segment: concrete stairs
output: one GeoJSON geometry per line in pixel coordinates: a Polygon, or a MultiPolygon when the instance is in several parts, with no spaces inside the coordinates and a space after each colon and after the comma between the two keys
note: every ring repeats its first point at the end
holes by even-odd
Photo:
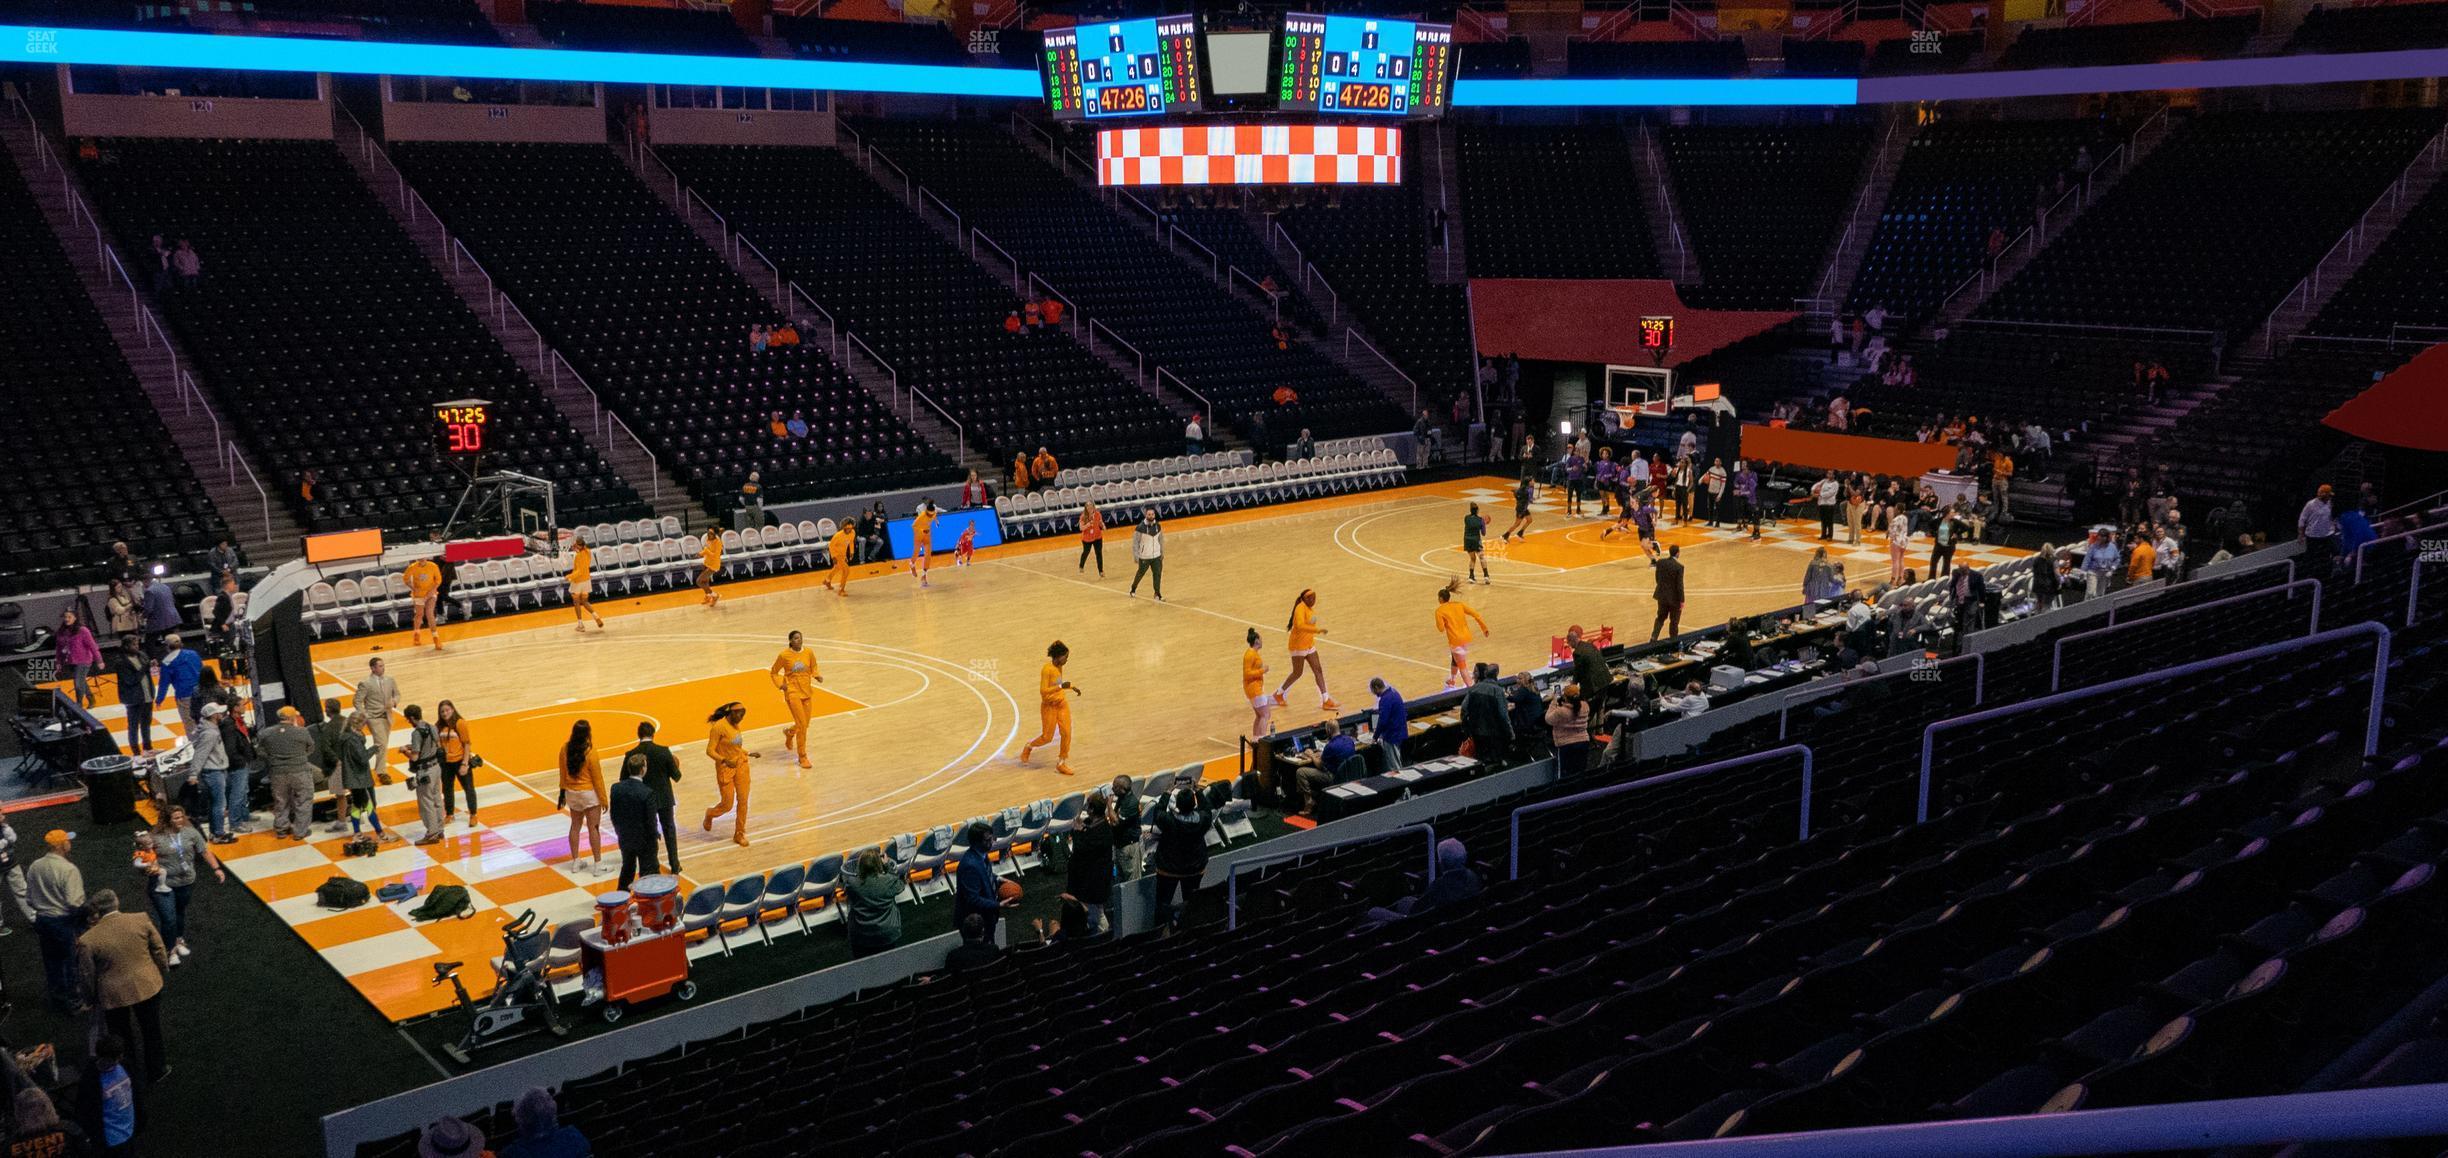
{"type": "Polygon", "coordinates": [[[2076,444],[2058,449],[2056,469],[2044,480],[2017,479],[2012,504],[2016,519],[2025,522],[2068,522],[2074,516],[2074,502],[2065,489],[2066,466],[2082,460],[2102,469],[2138,469],[2154,458],[2154,450],[2185,418],[2224,392],[2252,368],[2230,358],[2222,373],[2205,382],[2178,388],[2155,404],[2099,421],[2076,444]]]}
{"type": "Polygon", "coordinates": [[[2042,252],[2049,242],[2062,235],[2092,206],[2097,204],[2125,175],[2146,161],[2149,155],[2173,133],[2167,108],[2144,121],[2128,141],[2097,162],[2088,178],[2023,233],[2011,239],[1995,270],[1984,269],[1958,287],[1941,305],[1935,326],[1950,326],[1968,317],[2042,252]]]}
{"type": "Polygon", "coordinates": [[[1644,202],[1645,215],[1663,271],[1678,285],[1704,285],[1705,273],[1682,228],[1680,215],[1662,147],[1649,123],[1645,119],[1636,127],[1623,130],[1629,151],[1637,160],[1642,177],[1638,182],[1644,202]]]}
{"type": "Polygon", "coordinates": [[[2339,238],[2310,273],[2297,284],[2246,344],[2246,350],[2273,355],[2284,350],[2310,323],[2373,254],[2379,250],[2405,218],[2432,191],[2448,168],[2448,127],[2425,146],[2358,221],[2339,238]]]}
{"type": "Polygon", "coordinates": [[[1890,113],[1880,135],[1880,143],[1865,164],[1862,189],[1850,211],[1844,229],[1833,246],[1824,273],[1812,296],[1830,311],[1840,311],[1860,271],[1903,160],[1920,127],[1916,119],[1890,113]]]}
{"type": "Polygon", "coordinates": [[[705,517],[685,486],[663,469],[643,443],[579,375],[573,365],[546,341],[454,236],[449,234],[432,210],[353,117],[344,112],[335,119],[335,144],[378,201],[417,244],[436,270],[547,397],[606,463],[662,516],[671,515],[692,523],[705,517]]]}
{"type": "Polygon", "coordinates": [[[828,355],[850,372],[853,379],[938,451],[961,467],[991,479],[1001,467],[970,448],[957,422],[913,389],[903,389],[896,370],[833,319],[835,315],[788,279],[744,234],[731,230],[711,206],[695,195],[650,147],[625,139],[614,146],[640,179],[773,306],[777,315],[801,320],[804,341],[814,339],[816,321],[824,322],[828,355]]]}
{"type": "Polygon", "coordinates": [[[299,556],[304,529],[289,506],[281,478],[237,442],[236,432],[188,369],[193,363],[151,307],[149,296],[121,280],[109,255],[113,251],[92,218],[82,186],[54,144],[38,137],[38,129],[17,116],[0,115],[0,139],[28,180],[30,191],[143,389],[176,445],[251,565],[276,566],[299,556]]]}
{"type": "Polygon", "coordinates": [[[1427,279],[1434,284],[1462,284],[1468,281],[1465,229],[1455,135],[1459,131],[1446,119],[1418,123],[1414,128],[1413,139],[1426,143],[1421,160],[1427,182],[1423,201],[1430,212],[1442,207],[1446,215],[1441,246],[1432,239],[1427,261],[1427,279]]]}

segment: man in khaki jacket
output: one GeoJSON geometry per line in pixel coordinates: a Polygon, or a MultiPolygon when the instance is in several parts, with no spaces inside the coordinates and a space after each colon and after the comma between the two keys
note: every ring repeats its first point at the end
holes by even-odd
{"type": "Polygon", "coordinates": [[[103,1013],[107,1030],[125,1042],[132,1053],[140,1056],[148,1084],[159,1082],[169,1074],[161,1025],[159,1002],[170,958],[155,925],[144,916],[120,911],[119,897],[112,889],[94,890],[86,904],[93,921],[77,942],[78,969],[87,1001],[103,1013]]]}

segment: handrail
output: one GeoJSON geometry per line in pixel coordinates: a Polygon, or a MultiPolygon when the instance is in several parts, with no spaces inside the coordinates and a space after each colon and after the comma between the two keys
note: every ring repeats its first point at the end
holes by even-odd
{"type": "Polygon", "coordinates": [[[1270,293],[1260,279],[1251,275],[1236,265],[1227,267],[1226,285],[1229,288],[1235,278],[1248,282],[1253,292],[1268,302],[1272,320],[1280,325],[1281,320],[1281,301],[1279,293],[1270,293]]]}
{"type": "Polygon", "coordinates": [[[2151,127],[2165,119],[2173,105],[2166,103],[2144,120],[2127,139],[2087,170],[2081,178],[2055,200],[2035,213],[2034,223],[2015,234],[1994,259],[1984,260],[1973,273],[1950,290],[1935,307],[1935,312],[1943,318],[1951,304],[1967,287],[1979,282],[1983,297],[1991,291],[1990,278],[1997,278],[2000,286],[2004,280],[1999,274],[2009,256],[2028,239],[2035,252],[2049,241],[2048,222],[2069,199],[2074,200],[2077,211],[2097,197],[2096,185],[2104,171],[2114,164],[2119,175],[2129,168],[2141,149],[2141,138],[2151,127]]]}
{"type": "Polygon", "coordinates": [[[1975,318],[1966,320],[1961,324],[1970,326],[2005,328],[2026,327],[2050,330],[2152,334],[2198,339],[2207,342],[2219,336],[2214,330],[2175,327],[2135,326],[2089,323],[2057,323],[1995,318],[1975,318]]]}
{"type": "Polygon", "coordinates": [[[264,537],[269,540],[272,534],[272,522],[268,494],[242,452],[233,443],[225,443],[223,448],[229,471],[229,484],[235,487],[239,472],[243,472],[247,480],[258,495],[264,523],[264,537]]]}
{"type": "Polygon", "coordinates": [[[2448,521],[2418,527],[2411,530],[2376,539],[2359,545],[2354,551],[2355,581],[2358,585],[2364,580],[2363,569],[2371,548],[2384,544],[2404,540],[2415,540],[2429,533],[2448,529],[2448,521]]]}
{"type": "Polygon", "coordinates": [[[1298,850],[1236,862],[1227,870],[1227,888],[1228,930],[1237,929],[1238,907],[1238,882],[1243,871],[1299,860],[1335,849],[1376,842],[1414,832],[1426,833],[1428,878],[1431,882],[1435,879],[1437,838],[1432,823],[1423,822],[1321,845],[1311,845],[1298,850]]]}
{"type": "Polygon", "coordinates": [[[1228,280],[1223,273],[1222,264],[1219,254],[1196,238],[1183,232],[1177,223],[1167,226],[1168,248],[1172,239],[1186,240],[1190,244],[1207,254],[1211,260],[1211,278],[1220,284],[1224,284],[1228,280]]]}
{"type": "Polygon", "coordinates": [[[850,342],[855,345],[872,361],[887,372],[892,381],[893,397],[896,404],[900,402],[902,386],[897,369],[875,352],[867,342],[853,333],[848,336],[850,342]]]}
{"type": "Polygon", "coordinates": [[[2289,310],[2289,303],[2299,296],[2304,300],[2300,310],[2308,315],[2313,310],[2313,298],[2320,293],[2325,272],[2331,260],[2345,247],[2349,263],[2360,253],[2373,216],[2380,212],[2384,203],[2392,209],[2400,207],[2419,167],[2439,167],[2444,150],[2448,150],[2448,126],[2444,126],[2416,154],[2390,184],[2298,283],[2285,295],[2267,317],[2262,328],[2262,349],[2264,353],[2274,352],[2278,319],[2289,310]]]}
{"type": "Polygon", "coordinates": [[[2444,489],[2413,500],[2388,508],[2372,516],[2374,522],[2383,521],[2395,515],[2412,510],[2430,511],[2440,509],[2444,506],[2448,506],[2448,489],[2444,489]]]}
{"type": "Polygon", "coordinates": [[[905,203],[916,204],[916,187],[913,179],[907,170],[871,146],[866,152],[871,162],[880,162],[890,167],[902,177],[905,186],[903,199],[905,203]]]}
{"type": "Polygon", "coordinates": [[[1364,337],[1360,337],[1355,327],[1346,327],[1345,332],[1345,344],[1344,357],[1347,362],[1352,359],[1351,344],[1356,341],[1409,385],[1411,390],[1411,402],[1409,412],[1416,413],[1420,408],[1418,383],[1387,356],[1364,337]]]}
{"type": "Polygon", "coordinates": [[[1166,378],[1171,377],[1176,388],[1185,394],[1198,400],[1204,408],[1204,412],[1211,416],[1216,416],[1221,414],[1210,399],[1188,385],[1177,375],[1160,366],[1156,372],[1156,383],[1160,390],[1166,378]]]}
{"type": "Polygon", "coordinates": [[[692,187],[681,188],[683,208],[692,202],[714,220],[724,243],[732,251],[727,255],[733,260],[737,259],[737,241],[724,216],[712,207],[710,203],[692,187]]]}
{"type": "Polygon", "coordinates": [[[1009,120],[1015,131],[1015,135],[1025,139],[1032,135],[1043,139],[1049,154],[1060,152],[1060,143],[1051,131],[1025,118],[1015,109],[1010,115],[1009,120]]]}
{"type": "Polygon", "coordinates": [[[867,167],[865,156],[867,147],[863,136],[837,115],[834,120],[836,135],[847,135],[850,141],[852,157],[860,162],[862,169],[867,167]]]}
{"type": "Polygon", "coordinates": [[[1074,150],[1066,147],[1061,152],[1060,170],[1067,175],[1069,165],[1075,157],[1085,173],[1093,177],[1098,171],[1093,161],[1074,150]]]}
{"type": "Polygon", "coordinates": [[[915,400],[923,402],[940,416],[942,420],[953,427],[956,436],[957,450],[957,458],[966,461],[966,449],[965,426],[933,399],[913,385],[909,389],[909,393],[915,400]]]}
{"type": "Polygon", "coordinates": [[[1985,704],[1986,652],[1968,652],[1929,663],[1916,658],[1912,665],[1871,676],[1847,679],[1820,679],[1783,693],[1778,712],[1778,738],[1783,741],[1788,735],[1790,711],[1799,703],[1840,694],[1866,684],[1901,677],[1926,680],[1932,677],[1925,673],[1939,672],[1949,665],[1971,660],[1975,668],[1974,708],[1985,704]]]}
{"type": "Polygon", "coordinates": [[[978,228],[972,227],[970,233],[973,256],[975,244],[981,242],[1000,254],[1013,270],[1013,281],[1015,293],[1025,294],[1025,283],[1023,269],[1014,255],[978,228]]]}
{"type": "Polygon", "coordinates": [[[1291,250],[1293,255],[1292,269],[1304,269],[1308,264],[1301,251],[1281,222],[1277,221],[1272,223],[1269,238],[1271,250],[1275,240],[1280,239],[1282,246],[1291,250]]]}
{"type": "Polygon", "coordinates": [[[2213,608],[2229,606],[2243,601],[2264,598],[2279,592],[2287,592],[2291,603],[2295,589],[2310,586],[2312,596],[2307,634],[2318,634],[2324,587],[2319,579],[2306,578],[2255,590],[2141,618],[2069,634],[2056,639],[2053,646],[2050,688],[2052,692],[2061,690],[2067,646],[2071,641],[2102,636],[2143,625],[2191,615],[2213,608]]]}
{"type": "MultiPolygon", "coordinates": [[[[1821,280],[1814,293],[1823,297],[1828,294],[1855,234],[1861,228],[1861,219],[1875,187],[1875,174],[1883,166],[1888,147],[1901,129],[1902,121],[1891,115],[1886,118],[1888,127],[1870,161],[1870,171],[1865,175],[1862,188],[1847,218],[1847,224],[1837,243],[1821,280]]],[[[1853,8],[1858,0],[1846,0],[1846,4],[1837,10],[1841,14],[1853,8]]]]}
{"type": "Polygon", "coordinates": [[[780,266],[742,233],[733,233],[735,251],[734,260],[737,256],[737,249],[744,248],[751,253],[768,268],[774,279],[774,296],[787,312],[788,300],[786,287],[788,282],[780,266]]]}
{"type": "Polygon", "coordinates": [[[2448,1132],[2448,1083],[2340,1090],[2054,1113],[1922,1122],[1578,1150],[1575,1158],[1781,1158],[1804,1154],[1819,1158],[1953,1158],[1977,1153],[1985,1158],[2057,1158],[2074,1155],[2168,1151],[2422,1137],[2448,1132]]]}
{"type": "Polygon", "coordinates": [[[2177,679],[2362,635],[2376,636],[2377,644],[2368,719],[2362,754],[2368,756],[2377,754],[2392,633],[2378,623],[2364,622],[2317,634],[2257,647],[2087,687],[2060,692],[1933,723],[1924,728],[1915,823],[1927,823],[1936,738],[1940,733],[2016,714],[2052,708],[2062,704],[2177,679]]]}
{"type": "Polygon", "coordinates": [[[952,222],[957,234],[963,229],[963,223],[959,214],[950,207],[948,203],[925,187],[918,188],[919,202],[917,209],[919,216],[924,217],[924,202],[932,201],[952,222]]]}
{"type": "MultiPolygon", "coordinates": [[[[615,429],[637,447],[647,460],[650,467],[647,473],[651,491],[650,500],[660,500],[660,473],[653,450],[616,414],[606,411],[604,415],[607,435],[615,429]]],[[[607,443],[613,441],[607,437],[607,443]]]]}
{"type": "MultiPolygon", "coordinates": [[[[838,360],[841,348],[843,331],[835,317],[819,303],[797,281],[787,283],[788,294],[795,295],[797,300],[803,302],[827,323],[830,336],[827,345],[828,352],[838,360]]],[[[791,298],[786,295],[785,302],[786,307],[790,304],[791,298]]]]}
{"type": "Polygon", "coordinates": [[[1808,839],[1809,832],[1810,799],[1815,763],[1812,751],[1807,745],[1792,744],[1739,757],[1714,762],[1646,778],[1596,788],[1583,792],[1534,802],[1514,809],[1509,817],[1510,841],[1508,880],[1519,880],[1521,875],[1522,822],[1525,816],[1621,794],[1637,789],[1656,786],[1796,755],[1800,756],[1803,764],[1800,839],[1808,839]]]}
{"type": "Polygon", "coordinates": [[[1040,276],[1032,272],[1027,275],[1027,284],[1031,292],[1041,290],[1064,303],[1067,311],[1066,317],[1070,331],[1077,334],[1081,313],[1078,304],[1040,276]]]}
{"type": "Polygon", "coordinates": [[[566,369],[571,377],[588,396],[591,404],[590,421],[594,428],[600,430],[605,429],[606,410],[603,406],[600,398],[564,354],[557,347],[551,349],[551,356],[548,362],[548,373],[550,384],[559,386],[562,371],[566,369]]]}
{"type": "Polygon", "coordinates": [[[1131,353],[1138,363],[1137,382],[1143,389],[1147,383],[1147,368],[1145,355],[1134,346],[1124,340],[1114,331],[1099,320],[1091,319],[1089,323],[1088,344],[1093,352],[1095,335],[1102,330],[1106,338],[1116,346],[1131,353]]]}
{"type": "Polygon", "coordinates": [[[1148,204],[1129,188],[1116,186],[1113,191],[1119,198],[1127,200],[1137,207],[1150,218],[1151,224],[1161,230],[1165,225],[1159,212],[1148,204]]]}
{"type": "Polygon", "coordinates": [[[1649,169],[1650,186],[1658,191],[1659,204],[1665,210],[1669,235],[1675,245],[1678,267],[1677,280],[1689,279],[1690,273],[1689,249],[1679,221],[1670,183],[1665,172],[1665,164],[1648,122],[1644,119],[1640,124],[1644,165],[1649,169]]]}
{"type": "Polygon", "coordinates": [[[1329,300],[1329,325],[1339,323],[1339,295],[1318,269],[1313,265],[1307,265],[1303,271],[1303,286],[1306,291],[1309,281],[1314,281],[1317,285],[1324,288],[1329,300]]]}

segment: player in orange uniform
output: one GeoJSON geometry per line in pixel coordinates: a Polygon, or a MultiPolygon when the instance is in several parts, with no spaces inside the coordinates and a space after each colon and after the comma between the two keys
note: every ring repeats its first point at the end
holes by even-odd
{"type": "Polygon", "coordinates": [[[1471,638],[1470,624],[1476,623],[1482,636],[1492,635],[1485,620],[1469,605],[1452,597],[1462,581],[1454,580],[1437,592],[1438,605],[1434,617],[1435,625],[1445,636],[1452,657],[1445,686],[1447,690],[1467,686],[1469,667],[1466,656],[1471,638]]]}
{"type": "Polygon", "coordinates": [[[1317,653],[1317,638],[1327,632],[1317,626],[1315,608],[1317,597],[1314,589],[1304,589],[1296,600],[1287,623],[1292,670],[1272,696],[1277,705],[1287,703],[1284,693],[1297,682],[1304,668],[1313,674],[1319,692],[1321,709],[1337,711],[1340,707],[1328,692],[1321,660],[1317,653]]]}
{"type": "Polygon", "coordinates": [[[1277,699],[1264,688],[1265,665],[1260,647],[1261,637],[1257,628],[1250,628],[1245,636],[1246,648],[1242,662],[1242,685],[1244,694],[1254,713],[1250,734],[1254,741],[1271,735],[1271,715],[1277,699]]]}
{"type": "Polygon", "coordinates": [[[724,705],[708,718],[709,732],[706,750],[715,767],[715,779],[719,795],[717,803],[705,811],[702,828],[711,833],[716,819],[727,812],[734,812],[733,842],[744,848],[750,844],[745,834],[750,794],[750,760],[759,754],[745,750],[740,729],[746,714],[746,707],[735,701],[724,705]]]}
{"type": "Polygon", "coordinates": [[[722,569],[724,553],[724,547],[720,532],[710,527],[701,547],[701,571],[695,583],[703,595],[703,602],[706,607],[713,608],[718,604],[719,595],[715,588],[715,582],[722,569]]]}
{"type": "Polygon", "coordinates": [[[919,579],[921,588],[929,587],[928,574],[931,568],[932,535],[939,513],[931,499],[922,499],[913,520],[911,571],[919,579]]]}
{"type": "Polygon", "coordinates": [[[813,767],[806,753],[814,683],[824,682],[812,651],[804,646],[801,631],[789,632],[786,649],[777,654],[768,671],[776,686],[784,694],[786,709],[794,723],[785,732],[785,747],[796,751],[799,767],[813,767]]]}
{"type": "Polygon", "coordinates": [[[1019,757],[1021,764],[1027,764],[1033,749],[1053,743],[1059,731],[1060,742],[1057,771],[1064,775],[1075,774],[1068,763],[1073,737],[1071,706],[1065,694],[1080,695],[1080,689],[1062,675],[1070,654],[1068,647],[1059,640],[1051,644],[1047,651],[1047,660],[1041,667],[1039,683],[1041,706],[1041,732],[1036,738],[1024,745],[1019,757]]]}
{"type": "Polygon", "coordinates": [[[412,605],[412,643],[422,643],[425,631],[433,632],[433,648],[438,651],[443,650],[436,614],[442,574],[439,564],[431,558],[415,560],[404,569],[403,577],[411,593],[412,605]]]}
{"type": "Polygon", "coordinates": [[[567,580],[570,603],[578,620],[577,630],[583,634],[586,621],[591,618],[600,631],[604,626],[604,622],[591,606],[591,585],[592,551],[583,534],[573,536],[572,563],[567,580]]]}
{"type": "Polygon", "coordinates": [[[828,541],[828,551],[832,565],[830,574],[824,581],[824,587],[846,598],[850,575],[851,559],[855,536],[855,530],[852,522],[845,520],[839,524],[837,529],[828,541]]]}

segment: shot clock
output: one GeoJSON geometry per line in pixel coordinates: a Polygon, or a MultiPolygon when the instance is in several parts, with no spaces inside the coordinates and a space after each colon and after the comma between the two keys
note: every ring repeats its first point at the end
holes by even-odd
{"type": "Polygon", "coordinates": [[[492,402],[480,399],[463,399],[435,404],[439,448],[443,456],[450,459],[473,459],[492,449],[492,402]]]}

